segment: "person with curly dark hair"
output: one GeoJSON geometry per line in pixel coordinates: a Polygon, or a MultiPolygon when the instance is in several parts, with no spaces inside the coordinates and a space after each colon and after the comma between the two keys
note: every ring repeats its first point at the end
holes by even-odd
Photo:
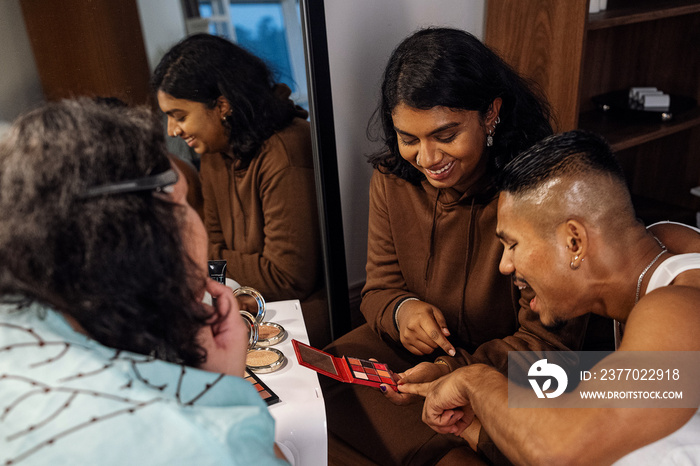
{"type": "MultiPolygon", "coordinates": [[[[585,321],[578,319],[556,333],[544,328],[529,307],[532,290],[517,287],[497,269],[503,248],[495,235],[497,202],[495,180],[501,168],[523,150],[552,132],[549,107],[533,85],[515,73],[501,58],[468,32],[446,28],[421,29],[403,41],[392,53],[384,72],[380,102],[374,118],[382,133],[383,149],[368,158],[375,169],[370,185],[367,279],[362,294],[361,310],[368,322],[326,347],[327,352],[380,360],[397,372],[410,371],[415,380],[431,381],[458,367],[480,361],[505,372],[508,350],[578,349],[583,340],[585,321]]],[[[437,434],[421,424],[420,405],[399,406],[388,402],[378,390],[323,380],[330,436],[330,451],[355,451],[380,464],[479,464],[488,457],[498,458],[498,453],[491,454],[488,437],[472,426],[477,454],[463,440],[437,434]]],[[[409,403],[410,395],[389,397],[398,404],[409,403]]]]}
{"type": "Polygon", "coordinates": [[[232,464],[277,463],[273,451],[274,424],[260,396],[244,376],[248,334],[230,289],[207,278],[206,235],[201,219],[186,201],[187,184],[168,156],[159,122],[148,109],[108,105],[86,98],[47,104],[18,118],[0,144],[0,398],[2,402],[0,453],[3,464],[16,464],[27,458],[39,464],[77,462],[86,464],[163,463],[232,464]],[[206,292],[216,299],[215,307],[202,302],[206,292]],[[153,432],[159,432],[157,444],[153,444],[153,432]]]}
{"type": "Polygon", "coordinates": [[[209,258],[228,260],[227,275],[242,285],[255,288],[268,300],[300,299],[310,340],[316,346],[330,342],[330,327],[322,269],[322,260],[309,122],[307,112],[294,104],[288,86],[274,82],[271,72],[262,60],[226,39],[206,34],[198,34],[186,38],[171,48],[163,57],[153,73],[151,83],[161,109],[168,117],[168,134],[182,139],[202,157],[200,172],[204,202],[204,218],[209,238],[209,258]]]}

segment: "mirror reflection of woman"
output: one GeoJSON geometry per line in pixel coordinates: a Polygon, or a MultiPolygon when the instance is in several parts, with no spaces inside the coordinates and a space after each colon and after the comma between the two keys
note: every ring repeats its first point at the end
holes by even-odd
{"type": "Polygon", "coordinates": [[[321,346],[329,341],[330,329],[323,281],[321,248],[315,190],[310,130],[306,111],[291,102],[289,87],[274,82],[270,71],[262,60],[226,39],[206,34],[198,34],[185,39],[168,51],[156,68],[151,82],[161,109],[168,117],[168,135],[182,138],[201,158],[201,177],[204,202],[204,219],[209,239],[209,258],[227,260],[227,275],[241,285],[256,288],[268,301],[300,299],[311,343],[321,346]]]}
{"type": "Polygon", "coordinates": [[[207,278],[206,233],[200,217],[186,201],[188,185],[167,154],[160,124],[150,111],[122,106],[113,107],[87,99],[52,103],[19,117],[0,144],[0,411],[0,463],[5,464],[287,464],[275,456],[274,423],[263,400],[244,375],[248,341],[247,330],[230,289],[207,278]],[[216,300],[215,307],[201,302],[207,290],[216,300]]]}
{"type": "MultiPolygon", "coordinates": [[[[532,291],[515,287],[498,269],[502,247],[496,235],[497,193],[493,184],[499,170],[520,151],[552,132],[548,107],[535,91],[487,47],[465,31],[435,28],[419,31],[402,42],[391,55],[383,79],[380,104],[376,116],[385,148],[369,158],[375,169],[370,185],[367,279],[362,294],[361,310],[368,322],[326,347],[329,352],[376,359],[389,365],[396,373],[411,369],[413,376],[431,381],[459,366],[480,361],[505,371],[509,350],[577,349],[582,337],[583,322],[575,322],[557,334],[544,328],[528,306],[532,291]]],[[[465,442],[432,433],[421,421],[420,403],[396,407],[378,391],[324,380],[331,453],[342,442],[379,464],[452,464],[481,464],[482,459],[465,442]],[[353,423],[344,421],[352,415],[353,423]]],[[[479,444],[480,456],[489,445],[479,444]]]]}

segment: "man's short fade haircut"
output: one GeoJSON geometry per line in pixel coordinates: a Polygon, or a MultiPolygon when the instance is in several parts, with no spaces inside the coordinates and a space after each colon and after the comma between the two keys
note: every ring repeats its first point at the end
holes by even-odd
{"type": "Polygon", "coordinates": [[[499,187],[500,191],[516,194],[522,194],[538,187],[548,180],[557,177],[594,172],[611,176],[624,184],[626,183],[624,174],[607,141],[599,135],[583,130],[576,130],[555,134],[544,138],[522,153],[504,167],[499,180],[499,187]]]}

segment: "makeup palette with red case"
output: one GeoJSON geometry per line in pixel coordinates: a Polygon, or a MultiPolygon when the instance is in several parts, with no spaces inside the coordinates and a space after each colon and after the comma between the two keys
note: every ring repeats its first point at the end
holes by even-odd
{"type": "Polygon", "coordinates": [[[351,357],[336,357],[298,341],[292,340],[293,347],[299,364],[327,376],[340,381],[378,387],[382,384],[386,384],[397,390],[396,383],[393,379],[387,364],[351,357]]]}

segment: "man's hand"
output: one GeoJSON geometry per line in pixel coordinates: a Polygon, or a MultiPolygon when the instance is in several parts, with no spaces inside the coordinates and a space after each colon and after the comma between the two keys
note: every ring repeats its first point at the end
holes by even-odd
{"type": "Polygon", "coordinates": [[[404,347],[413,354],[420,355],[431,354],[438,346],[451,356],[455,356],[455,350],[446,337],[450,335],[445,318],[438,308],[430,304],[417,300],[411,300],[402,303],[396,317],[400,334],[400,340],[404,347]]]}
{"type": "Polygon", "coordinates": [[[401,384],[408,383],[426,383],[431,382],[448,373],[450,368],[444,364],[439,364],[427,362],[423,362],[404,372],[396,375],[399,386],[399,393],[386,386],[381,390],[391,402],[397,405],[405,405],[410,404],[419,400],[420,396],[407,393],[402,393],[401,388],[401,384]]]}
{"type": "Polygon", "coordinates": [[[430,383],[407,383],[400,385],[399,390],[403,393],[408,393],[425,397],[423,412],[423,421],[434,430],[440,433],[451,433],[459,436],[473,421],[474,415],[464,389],[464,378],[467,374],[468,365],[430,383]]]}

